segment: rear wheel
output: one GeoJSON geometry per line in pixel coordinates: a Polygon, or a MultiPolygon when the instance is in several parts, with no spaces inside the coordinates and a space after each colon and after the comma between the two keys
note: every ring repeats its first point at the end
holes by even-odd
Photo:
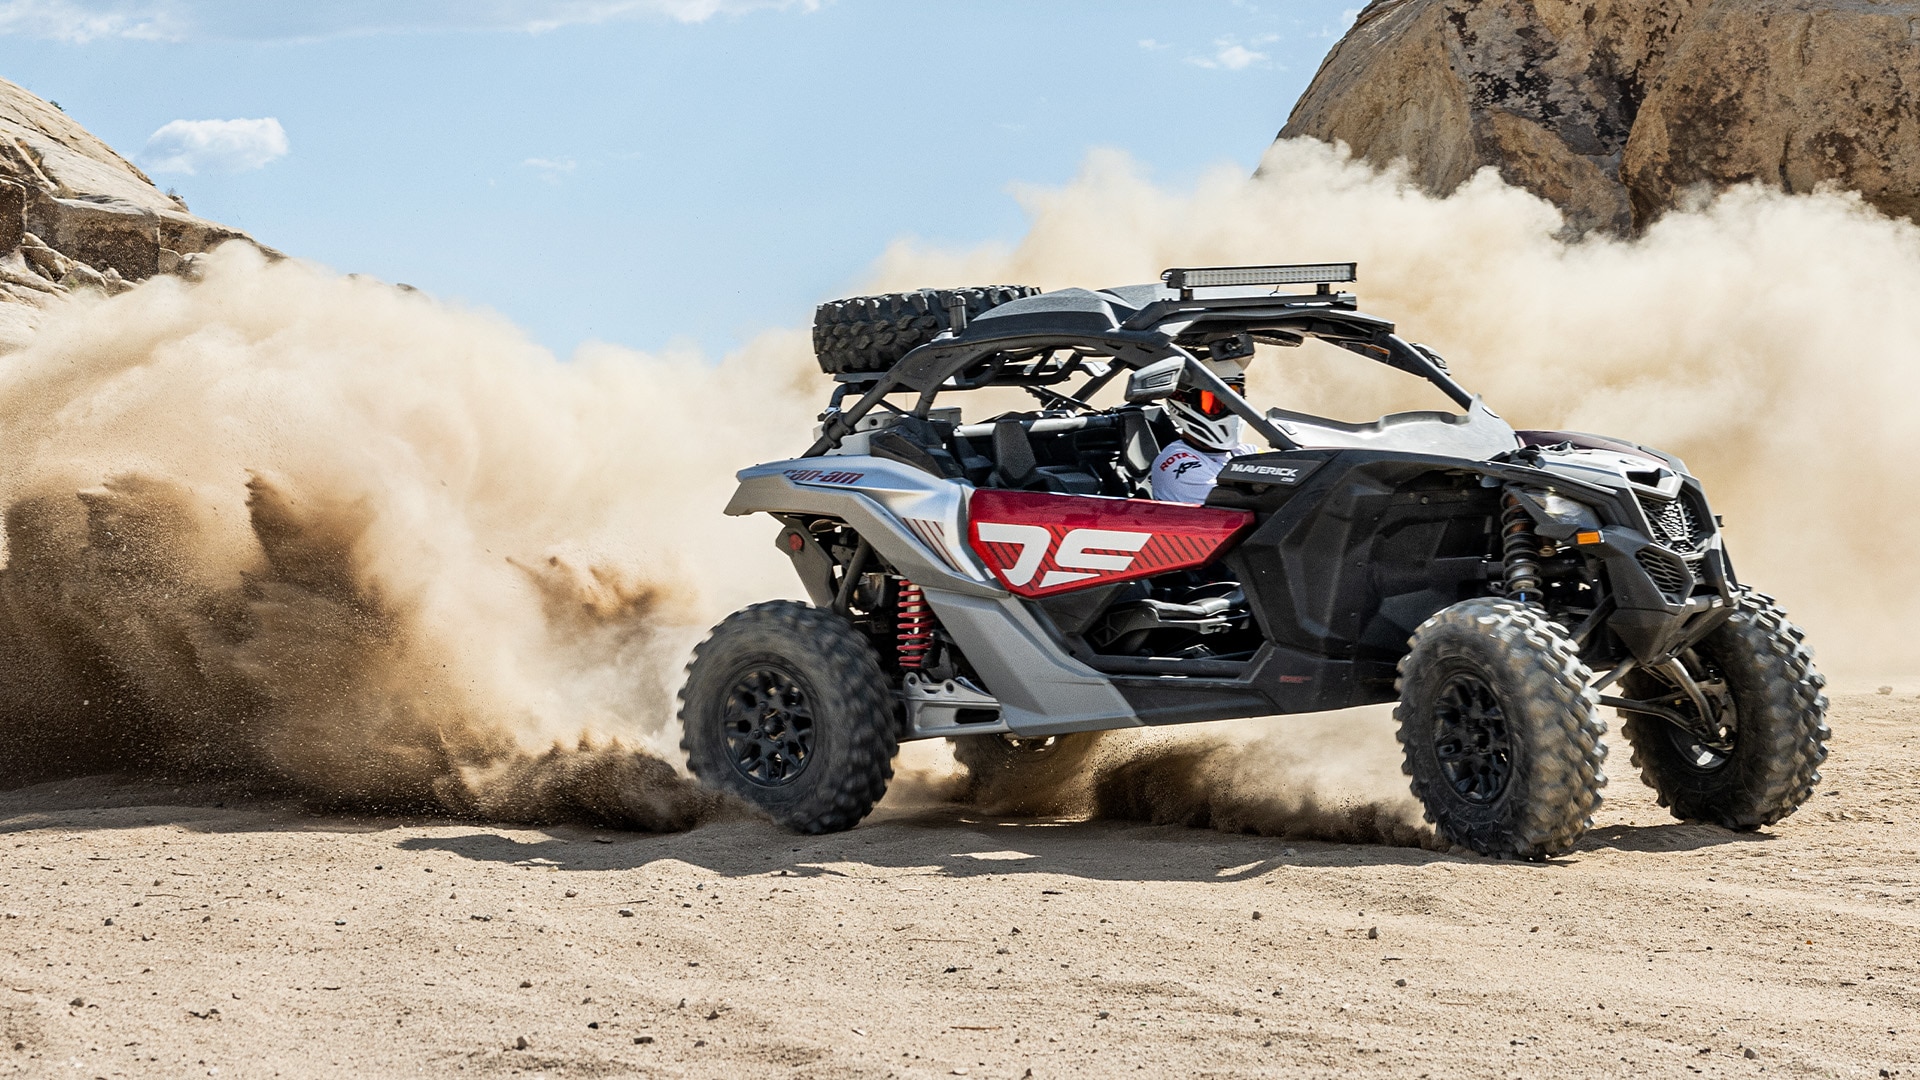
{"type": "Polygon", "coordinates": [[[1409,654],[1400,661],[1399,737],[1414,795],[1424,804],[1427,818],[1447,840],[1486,855],[1538,859],[1565,853],[1591,825],[1604,785],[1604,723],[1597,717],[1597,697],[1588,687],[1590,673],[1579,661],[1575,644],[1537,608],[1500,599],[1476,599],[1453,605],[1430,618],[1412,635],[1409,654]]]}
{"type": "Polygon", "coordinates": [[[683,741],[692,773],[708,786],[746,798],[786,826],[809,833],[844,830],[858,823],[881,797],[891,776],[897,737],[889,688],[870,643],[844,618],[791,600],[752,605],[724,620],[695,651],[680,698],[683,741]]]}
{"type": "Polygon", "coordinates": [[[1735,830],[1753,830],[1788,817],[1811,796],[1827,753],[1825,678],[1815,668],[1803,634],[1767,596],[1743,591],[1730,618],[1680,658],[1714,716],[1703,721],[1699,707],[1675,675],[1639,668],[1622,678],[1622,689],[1633,700],[1656,702],[1687,717],[1691,731],[1657,716],[1624,712],[1624,735],[1633,747],[1632,761],[1662,803],[1680,819],[1710,822],[1735,830]]]}
{"type": "Polygon", "coordinates": [[[924,289],[909,293],[843,299],[819,305],[816,311],[813,335],[819,368],[827,374],[885,372],[913,349],[931,340],[950,326],[950,304],[964,303],[969,319],[1012,300],[1038,294],[1039,289],[1023,286],[981,286],[947,290],[924,289]]]}

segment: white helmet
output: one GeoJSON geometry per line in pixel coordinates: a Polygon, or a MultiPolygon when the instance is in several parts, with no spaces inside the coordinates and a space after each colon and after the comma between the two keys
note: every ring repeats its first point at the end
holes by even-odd
{"type": "MultiPolygon", "coordinates": [[[[1225,402],[1210,390],[1190,388],[1165,401],[1167,416],[1184,441],[1201,449],[1219,452],[1231,451],[1240,444],[1241,419],[1230,411],[1225,402]]],[[[1207,364],[1208,368],[1237,393],[1244,393],[1244,370],[1239,365],[1216,361],[1207,364]]]]}

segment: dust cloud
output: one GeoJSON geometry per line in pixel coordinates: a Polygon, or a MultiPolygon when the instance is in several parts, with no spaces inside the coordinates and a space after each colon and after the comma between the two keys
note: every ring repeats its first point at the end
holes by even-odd
{"type": "MultiPolygon", "coordinates": [[[[877,263],[874,290],[998,280],[1056,288],[1154,280],[1166,266],[1358,260],[1362,309],[1397,320],[1404,335],[1439,349],[1457,377],[1519,427],[1582,430],[1621,436],[1680,455],[1705,482],[1742,580],[1779,598],[1809,632],[1826,670],[1857,678],[1920,671],[1920,566],[1904,539],[1920,521],[1909,472],[1920,452],[1920,317],[1920,227],[1885,218],[1848,193],[1788,196],[1753,187],[1698,200],[1633,239],[1569,238],[1554,207],[1484,172],[1446,199],[1423,194],[1400,169],[1375,170],[1324,144],[1303,140],[1274,146],[1256,177],[1217,169],[1183,192],[1154,185],[1121,154],[1096,153],[1070,185],[1022,192],[1032,225],[1019,244],[952,252],[899,241],[877,263]]],[[[1342,770],[1399,757],[1385,713],[1325,730],[1314,754],[1301,755],[1284,719],[1259,738],[1180,732],[1101,761],[1088,779],[1020,788],[1024,808],[1319,839],[1425,845],[1433,841],[1397,775],[1340,797],[1342,770]]],[[[1267,350],[1249,375],[1255,401],[1357,421],[1394,409],[1435,407],[1421,383],[1344,355],[1327,365],[1306,350],[1267,350]]]]}
{"type": "MultiPolygon", "coordinates": [[[[1218,169],[1184,192],[1157,187],[1117,153],[1094,154],[1076,180],[1061,188],[1022,192],[1032,226],[1017,246],[950,251],[897,242],[876,266],[876,289],[1001,280],[1052,288],[1151,281],[1167,266],[1358,260],[1362,309],[1396,320],[1403,334],[1446,355],[1455,375],[1518,427],[1583,430],[1618,435],[1677,454],[1704,480],[1742,580],[1778,597],[1808,630],[1826,668],[1860,676],[1920,671],[1920,566],[1907,541],[1920,517],[1910,474],[1920,449],[1920,319],[1920,227],[1880,215],[1849,194],[1790,196],[1742,188],[1660,220],[1638,239],[1565,239],[1554,207],[1483,172],[1447,199],[1424,195],[1398,170],[1376,171],[1321,143],[1300,140],[1274,146],[1257,177],[1218,169]]],[[[1259,403],[1342,415],[1350,395],[1381,380],[1419,390],[1410,378],[1346,360],[1339,381],[1289,368],[1291,350],[1252,368],[1251,394],[1259,403]]]]}
{"type": "MultiPolygon", "coordinates": [[[[411,807],[487,818],[677,828],[736,811],[678,775],[671,697],[690,646],[720,615],[749,601],[798,592],[763,523],[723,517],[734,469],[800,450],[826,393],[802,328],[768,333],[722,361],[593,345],[560,362],[496,316],[231,246],[212,257],[203,282],[156,279],[120,296],[76,299],[53,313],[29,347],[0,361],[0,497],[7,557],[0,579],[0,730],[7,783],[94,770],[227,779],[343,807],[411,807]]],[[[1603,431],[1678,452],[1706,480],[1743,579],[1779,596],[1809,630],[1827,668],[1863,674],[1920,670],[1910,626],[1920,611],[1920,574],[1903,541],[1917,514],[1906,474],[1920,447],[1920,353],[1920,231],[1840,194],[1792,197],[1742,189],[1664,219],[1637,240],[1565,239],[1553,208],[1485,173],[1443,200],[1315,143],[1277,145],[1258,178],[1217,170],[1182,192],[1155,186],[1119,155],[1097,154],[1068,186],[1023,192],[1033,225],[1018,245],[945,252],[902,240],[877,260],[870,290],[1002,280],[1051,287],[1151,281],[1164,266],[1358,259],[1363,308],[1396,319],[1517,425],[1603,431]]],[[[1388,720],[1351,719],[1302,744],[1300,718],[1110,742],[1075,794],[1077,813],[1328,839],[1427,843],[1398,777],[1385,774],[1338,795],[1340,769],[1396,765],[1388,720]]],[[[1387,373],[1356,366],[1332,376],[1283,359],[1254,369],[1256,399],[1336,414],[1387,373]]]]}
{"type": "Polygon", "coordinates": [[[530,823],[565,820],[653,829],[683,827],[738,809],[676,775],[671,690],[688,648],[708,622],[702,604],[784,587],[746,554],[766,537],[720,515],[729,480],[697,402],[750,395],[765,427],[739,425],[728,449],[774,457],[805,436],[812,402],[788,393],[780,361],[751,350],[722,366],[602,351],[563,365],[497,318],[228,246],[198,285],[158,278],[121,297],[80,300],[57,314],[29,347],[0,363],[0,493],[8,561],[0,577],[0,739],[9,745],[0,776],[12,782],[95,771],[230,782],[344,808],[418,809],[530,823]],[[698,592],[696,575],[722,583],[698,592]]]}
{"type": "MultiPolygon", "coordinates": [[[[1305,841],[1443,849],[1447,846],[1422,821],[1422,812],[1400,771],[1389,706],[1340,713],[1215,723],[1186,728],[1133,730],[1064,738],[1055,749],[1013,766],[984,764],[945,775],[934,762],[918,759],[902,774],[916,786],[913,794],[890,805],[908,805],[929,795],[942,795],[993,815],[1141,822],[1305,841]]],[[[962,762],[978,757],[959,747],[954,755],[962,762]]]]}

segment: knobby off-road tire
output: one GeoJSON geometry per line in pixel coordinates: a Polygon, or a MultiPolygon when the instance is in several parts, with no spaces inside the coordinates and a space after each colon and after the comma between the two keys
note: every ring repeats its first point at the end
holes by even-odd
{"type": "MultiPolygon", "coordinates": [[[[1742,590],[1732,616],[1691,650],[1711,670],[1691,672],[1696,677],[1717,675],[1726,681],[1732,704],[1730,753],[1712,750],[1660,717],[1622,712],[1624,733],[1633,750],[1632,761],[1659,799],[1678,819],[1708,822],[1744,832],[1773,824],[1791,814],[1811,796],[1827,753],[1825,678],[1816,669],[1803,633],[1768,596],[1742,590]]],[[[1629,698],[1647,700],[1673,693],[1661,678],[1637,670],[1621,680],[1629,698]]]]}
{"type": "Polygon", "coordinates": [[[694,652],[680,699],[683,744],[691,771],[705,784],[753,802],[782,824],[807,834],[846,830],[859,822],[886,791],[897,746],[892,696],[871,644],[849,622],[834,614],[790,600],[753,605],[726,618],[694,652]]]}
{"type": "Polygon", "coordinates": [[[1403,767],[1430,823],[1449,841],[1491,856],[1543,859],[1567,852],[1589,827],[1602,798],[1605,724],[1597,715],[1598,701],[1574,642],[1538,608],[1501,599],[1483,598],[1462,602],[1437,613],[1416,630],[1399,668],[1398,738],[1406,755],[1403,767]]]}
{"type": "Polygon", "coordinates": [[[1012,300],[1037,294],[1040,290],[1023,286],[982,286],[949,290],[925,289],[909,293],[844,299],[822,304],[816,310],[813,334],[817,359],[822,371],[831,374],[887,371],[911,350],[933,339],[950,325],[949,305],[955,296],[964,300],[969,319],[1012,300]]]}

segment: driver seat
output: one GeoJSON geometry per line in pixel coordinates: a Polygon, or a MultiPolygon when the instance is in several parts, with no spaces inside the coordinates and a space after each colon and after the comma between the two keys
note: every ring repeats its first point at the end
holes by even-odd
{"type": "Polygon", "coordinates": [[[987,486],[1062,494],[1102,495],[1101,481],[1092,474],[1073,467],[1040,465],[1029,434],[1018,418],[1008,417],[994,423],[992,439],[996,464],[987,486]]]}
{"type": "Polygon", "coordinates": [[[1151,470],[1163,447],[1154,432],[1152,424],[1143,409],[1129,409],[1121,412],[1122,436],[1122,448],[1119,462],[1123,475],[1128,478],[1136,494],[1144,496],[1151,491],[1151,470]]]}

